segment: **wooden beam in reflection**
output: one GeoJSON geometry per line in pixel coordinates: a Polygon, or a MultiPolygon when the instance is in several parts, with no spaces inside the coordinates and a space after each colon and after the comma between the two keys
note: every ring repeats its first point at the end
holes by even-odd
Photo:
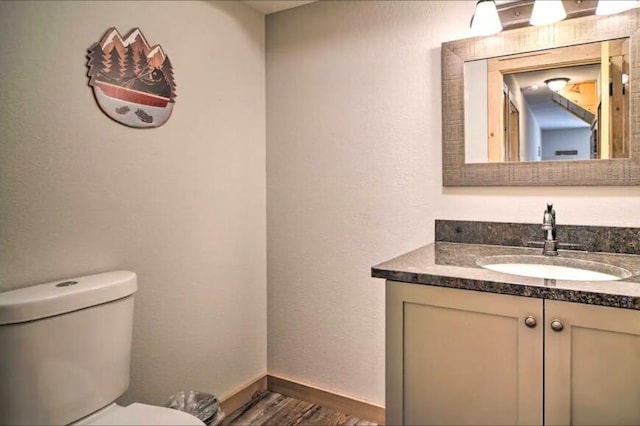
{"type": "Polygon", "coordinates": [[[622,83],[623,65],[623,56],[613,56],[611,59],[611,83],[612,89],[610,110],[611,108],[611,117],[610,121],[611,127],[611,158],[625,158],[628,156],[625,148],[624,133],[624,119],[625,113],[623,87],[622,83]]]}
{"type": "Polygon", "coordinates": [[[488,72],[488,82],[487,86],[488,94],[487,98],[488,102],[488,123],[487,148],[488,146],[487,157],[489,162],[503,162],[502,136],[504,129],[504,110],[503,77],[501,72],[498,71],[488,72]]]}
{"type": "Polygon", "coordinates": [[[488,59],[488,72],[499,71],[504,74],[508,74],[538,70],[551,69],[561,67],[583,65],[599,63],[601,59],[601,54],[600,43],[592,43],[582,45],[551,49],[519,55],[514,55],[503,57],[488,59]]]}
{"type": "MultiPolygon", "coordinates": [[[[595,116],[597,112],[598,101],[597,84],[596,80],[582,81],[576,82],[572,80],[566,87],[557,93],[561,95],[570,101],[578,105],[595,116]]],[[[593,124],[590,120],[588,124],[593,124]]]]}
{"type": "Polygon", "coordinates": [[[609,84],[610,79],[609,64],[609,60],[610,54],[608,41],[601,42],[601,46],[600,101],[600,112],[598,128],[599,136],[599,158],[604,159],[609,159],[611,150],[610,141],[610,107],[609,84]]]}

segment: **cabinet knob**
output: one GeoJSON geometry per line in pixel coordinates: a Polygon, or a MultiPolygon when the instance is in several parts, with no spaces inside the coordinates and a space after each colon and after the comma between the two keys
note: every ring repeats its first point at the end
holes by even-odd
{"type": "Polygon", "coordinates": [[[530,328],[535,328],[537,324],[537,322],[536,318],[530,315],[531,316],[527,316],[524,321],[525,325],[530,328]]]}
{"type": "Polygon", "coordinates": [[[554,331],[558,332],[562,331],[564,327],[562,322],[560,320],[556,319],[555,319],[551,321],[551,327],[554,331]]]}

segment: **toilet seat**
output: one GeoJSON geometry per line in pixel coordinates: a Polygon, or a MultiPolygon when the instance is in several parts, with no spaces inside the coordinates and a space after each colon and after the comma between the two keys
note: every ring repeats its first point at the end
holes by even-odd
{"type": "Polygon", "coordinates": [[[169,408],[138,403],[134,403],[128,406],[124,407],[113,404],[95,415],[84,424],[93,425],[193,425],[206,425],[196,417],[190,414],[169,408]]]}

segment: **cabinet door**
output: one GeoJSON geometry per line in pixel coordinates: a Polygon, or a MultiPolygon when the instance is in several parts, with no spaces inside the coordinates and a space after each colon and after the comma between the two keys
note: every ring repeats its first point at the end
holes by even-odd
{"type": "Polygon", "coordinates": [[[545,423],[549,425],[640,425],[640,311],[546,300],[545,308],[545,423]],[[552,321],[557,321],[556,329],[562,326],[562,330],[554,331],[551,326],[552,321]]]}
{"type": "Polygon", "coordinates": [[[387,281],[386,353],[386,423],[391,425],[408,424],[422,425],[509,424],[542,425],[543,331],[542,300],[387,281]],[[523,322],[528,315],[537,319],[537,326],[530,328],[523,322]]]}

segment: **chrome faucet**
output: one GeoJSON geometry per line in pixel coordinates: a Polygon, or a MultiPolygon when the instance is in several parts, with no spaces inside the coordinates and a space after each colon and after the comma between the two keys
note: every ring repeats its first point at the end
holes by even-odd
{"type": "Polygon", "coordinates": [[[553,208],[553,204],[547,202],[547,208],[543,216],[543,223],[541,229],[545,231],[545,234],[543,250],[543,255],[550,256],[554,256],[558,255],[558,243],[556,239],[556,226],[555,211],[553,208]]]}

